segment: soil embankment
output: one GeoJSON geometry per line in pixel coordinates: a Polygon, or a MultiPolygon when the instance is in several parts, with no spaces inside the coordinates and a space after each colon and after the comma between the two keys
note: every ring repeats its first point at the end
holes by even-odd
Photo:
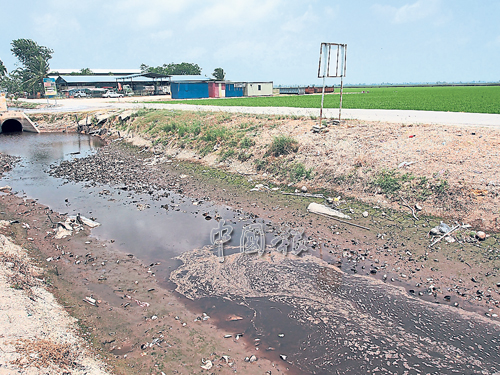
{"type": "Polygon", "coordinates": [[[120,137],[135,145],[144,146],[156,154],[173,155],[178,160],[192,161],[250,177],[266,184],[305,186],[311,191],[327,191],[375,205],[410,212],[409,206],[419,205],[423,214],[437,216],[472,225],[477,230],[500,232],[500,178],[497,167],[499,155],[500,131],[492,128],[474,127],[372,123],[348,120],[339,125],[330,125],[319,133],[311,132],[316,120],[297,116],[252,115],[162,110],[144,110],[134,111],[110,110],[75,114],[48,114],[32,115],[43,131],[75,130],[78,125],[90,124],[90,131],[120,137]],[[277,150],[271,149],[276,136],[282,141],[277,150]]]}
{"type": "MultiPolygon", "coordinates": [[[[121,185],[130,191],[147,194],[165,188],[199,200],[208,199],[271,221],[277,225],[306,228],[310,253],[348,273],[373,277],[389,284],[402,286],[409,293],[423,300],[480,312],[495,321],[499,313],[498,291],[500,258],[498,232],[498,175],[494,166],[500,135],[492,129],[472,129],[349,122],[330,126],[328,133],[311,133],[312,119],[286,117],[183,113],[172,111],[145,111],[120,117],[120,110],[113,113],[90,113],[70,122],[74,115],[35,119],[44,130],[71,130],[82,121],[92,124],[89,130],[103,134],[111,143],[94,156],[64,163],[51,169],[53,175],[74,181],[121,185]],[[471,228],[457,230],[450,238],[430,247],[429,231],[442,220],[431,215],[442,216],[452,226],[452,218],[486,231],[489,236],[480,242],[471,228]],[[331,205],[353,217],[354,223],[369,227],[370,231],[309,214],[305,208],[312,201],[331,205]],[[322,192],[328,200],[282,195],[279,190],[291,192],[304,186],[311,192],[322,192]],[[272,149],[275,137],[286,135],[282,149],[272,149]],[[141,146],[132,149],[122,140],[141,146]]],[[[54,238],[53,223],[67,218],[51,212],[49,221],[43,207],[10,195],[2,196],[3,219],[25,221],[30,227],[20,229],[14,239],[29,244],[52,273],[56,295],[66,301],[73,315],[79,317],[95,345],[119,373],[142,373],[147,370],[175,369],[179,374],[199,371],[203,360],[210,359],[221,372],[255,373],[256,366],[263,372],[273,370],[273,352],[269,353],[270,361],[245,362],[244,357],[253,354],[235,338],[222,339],[225,332],[218,330],[194,303],[188,312],[175,295],[157,283],[153,263],[149,267],[121,252],[119,246],[111,242],[104,243],[88,237],[88,228],[63,241],[54,238]],[[87,296],[99,302],[95,306],[81,300],[87,296]]]]}

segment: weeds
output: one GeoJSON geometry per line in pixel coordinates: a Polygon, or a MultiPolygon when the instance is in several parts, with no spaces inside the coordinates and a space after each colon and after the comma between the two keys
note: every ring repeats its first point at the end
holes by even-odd
{"type": "Polygon", "coordinates": [[[417,177],[410,173],[406,173],[402,174],[396,170],[382,170],[373,180],[370,184],[379,188],[382,192],[388,196],[393,196],[397,193],[409,195],[416,197],[421,200],[425,200],[433,194],[433,193],[440,197],[448,193],[449,187],[448,181],[443,179],[438,179],[434,182],[426,177],[417,177]]]}
{"type": "Polygon", "coordinates": [[[393,195],[396,191],[400,190],[401,186],[400,176],[399,176],[397,171],[382,170],[372,183],[374,185],[380,188],[383,193],[387,195],[393,195]]]}
{"type": "Polygon", "coordinates": [[[268,152],[267,150],[266,155],[272,155],[277,157],[281,155],[285,155],[289,154],[293,152],[297,152],[299,147],[297,141],[293,138],[289,136],[279,135],[281,136],[274,137],[273,141],[269,147],[268,152]]]}
{"type": "Polygon", "coordinates": [[[243,152],[245,151],[241,151],[238,155],[237,158],[239,161],[244,162],[250,159],[253,155],[254,154],[243,152]]]}
{"type": "Polygon", "coordinates": [[[295,182],[300,181],[306,179],[311,179],[312,177],[312,167],[311,169],[307,169],[302,163],[296,163],[291,166],[289,175],[292,182],[295,182]]]}
{"type": "Polygon", "coordinates": [[[239,146],[247,149],[255,145],[255,141],[254,141],[247,137],[245,137],[240,141],[239,146]]]}
{"type": "Polygon", "coordinates": [[[223,153],[222,154],[219,160],[222,162],[223,161],[225,161],[233,157],[236,153],[234,149],[230,148],[230,149],[226,151],[223,153]]]}

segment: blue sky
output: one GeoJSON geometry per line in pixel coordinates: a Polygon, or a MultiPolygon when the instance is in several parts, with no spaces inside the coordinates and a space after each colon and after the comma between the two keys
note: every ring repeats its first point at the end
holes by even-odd
{"type": "MultiPolygon", "coordinates": [[[[172,62],[194,62],[202,67],[202,73],[210,76],[215,67],[222,67],[231,81],[273,81],[277,84],[320,84],[317,74],[320,42],[348,43],[346,84],[373,83],[500,81],[500,0],[469,1],[457,0],[374,0],[131,0],[19,0],[2,3],[2,28],[0,32],[0,56],[9,71],[15,67],[16,60],[10,51],[12,39],[28,38],[55,50],[50,68],[139,68],[141,63],[154,66],[172,62]]],[[[339,79],[330,79],[330,83],[338,83],[339,79]]]]}

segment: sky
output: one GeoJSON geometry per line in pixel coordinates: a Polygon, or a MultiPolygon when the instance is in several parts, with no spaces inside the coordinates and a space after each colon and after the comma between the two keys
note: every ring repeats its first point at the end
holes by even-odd
{"type": "MultiPolygon", "coordinates": [[[[494,0],[399,0],[139,0],[18,0],[1,3],[0,57],[9,71],[16,68],[17,61],[10,51],[12,40],[22,38],[31,39],[54,50],[53,58],[49,62],[52,69],[74,68],[83,69],[139,68],[142,63],[153,66],[171,63],[189,62],[199,64],[204,75],[210,76],[216,67],[223,67],[227,79],[237,81],[273,81],[275,85],[320,85],[323,81],[317,77],[321,42],[348,44],[345,84],[500,81],[500,1],[494,0]]],[[[326,84],[339,84],[340,78],[328,78],[326,84]]]]}

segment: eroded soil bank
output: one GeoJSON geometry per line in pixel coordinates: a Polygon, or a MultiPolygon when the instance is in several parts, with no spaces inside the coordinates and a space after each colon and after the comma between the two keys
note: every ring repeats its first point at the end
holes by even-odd
{"type": "MultiPolygon", "coordinates": [[[[265,136],[257,125],[231,146],[234,139],[221,133],[212,140],[197,139],[194,132],[186,131],[188,138],[184,139],[178,131],[164,131],[174,136],[163,140],[160,129],[152,139],[145,129],[168,125],[163,116],[143,124],[134,122],[146,117],[121,120],[116,117],[111,128],[101,124],[95,130],[105,129],[111,143],[95,155],[53,168],[52,174],[74,181],[86,181],[89,187],[107,184],[124,187],[128,191],[150,194],[165,188],[191,198],[196,202],[211,201],[230,206],[232,210],[270,221],[274,227],[305,227],[309,247],[308,254],[315,256],[322,270],[313,290],[322,290],[345,304],[344,318],[349,316],[349,301],[345,294],[350,282],[338,293],[338,270],[367,277],[367,288],[352,287],[348,294],[363,294],[370,290],[371,296],[357,304],[393,296],[394,308],[409,296],[420,304],[426,301],[440,304],[451,317],[441,322],[452,327],[455,320],[472,325],[457,337],[454,347],[442,340],[418,359],[444,372],[455,369],[492,371],[498,364],[495,358],[486,360],[499,346],[488,334],[498,329],[499,239],[493,233],[484,241],[478,241],[470,230],[459,230],[453,234],[454,243],[442,241],[430,248],[429,230],[442,220],[423,213],[444,212],[455,218],[464,213],[481,214],[481,204],[489,203],[494,217],[497,208],[494,191],[455,195],[441,191],[442,177],[432,180],[424,187],[431,192],[416,220],[408,207],[401,207],[399,197],[370,193],[367,200],[376,199],[375,203],[365,204],[350,199],[342,192],[359,193],[368,187],[399,186],[403,192],[414,192],[413,178],[392,172],[388,175],[381,172],[358,191],[354,180],[341,179],[339,198],[332,201],[283,195],[271,184],[291,179],[290,165],[303,180],[294,180],[298,188],[306,184],[310,189],[327,176],[316,171],[307,179],[308,170],[321,164],[300,145],[297,152],[282,156],[266,155],[273,135],[294,123],[305,138],[312,120],[284,118],[254,119],[270,132],[265,136]],[[365,230],[308,213],[306,207],[312,201],[331,205],[353,217],[353,222],[369,228],[365,230]],[[484,337],[488,345],[469,351],[461,349],[475,344],[465,342],[465,336],[484,337]],[[118,136],[142,146],[138,149],[114,141],[118,136]],[[445,211],[441,209],[455,196],[461,203],[445,211]],[[457,347],[465,361],[448,357],[457,347]],[[477,311],[482,317],[459,312],[459,320],[453,310],[477,311]],[[405,289],[384,289],[388,283],[405,289]],[[259,181],[266,185],[250,192],[259,181]],[[241,172],[229,175],[220,168],[241,172]],[[264,160],[260,171],[255,160],[264,160]],[[201,163],[186,163],[182,160],[196,160],[201,163]],[[471,211],[460,211],[467,204],[471,211]],[[429,207],[430,202],[437,202],[437,207],[429,207]],[[475,323],[486,329],[474,327],[475,323]]],[[[41,260],[53,259],[45,265],[53,268],[55,292],[74,307],[72,313],[81,319],[96,347],[102,349],[119,374],[146,371],[192,373],[201,372],[201,358],[213,360],[217,365],[213,370],[255,373],[299,368],[313,372],[338,363],[321,352],[321,339],[339,350],[334,352],[342,357],[342,349],[350,348],[366,354],[349,357],[367,368],[397,372],[416,363],[403,353],[399,361],[397,349],[380,350],[389,341],[361,343],[361,330],[348,342],[335,340],[349,332],[351,320],[370,325],[375,331],[400,330],[406,323],[393,327],[381,326],[368,310],[381,311],[375,302],[362,314],[359,309],[351,310],[362,315],[347,319],[343,331],[324,330],[328,337],[314,337],[303,353],[280,351],[289,348],[285,341],[296,338],[291,332],[269,332],[269,326],[261,326],[254,313],[270,307],[264,303],[258,308],[258,298],[269,300],[269,288],[284,297],[281,314],[320,328],[341,317],[306,309],[286,310],[294,306],[324,305],[325,301],[315,300],[307,287],[312,280],[305,271],[294,274],[303,276],[304,288],[277,289],[275,284],[262,281],[260,293],[242,287],[245,280],[255,280],[254,268],[264,275],[261,265],[253,267],[251,262],[237,262],[237,254],[229,255],[227,265],[240,264],[231,272],[247,278],[235,278],[228,284],[216,282],[216,277],[200,283],[201,268],[216,260],[211,253],[190,252],[180,259],[183,263],[173,279],[182,295],[195,300],[193,304],[176,296],[169,287],[170,272],[127,255],[119,244],[87,237],[84,231],[67,239],[38,244],[36,235],[52,231],[52,223],[43,213],[30,228],[41,228],[39,232],[20,233],[18,239],[38,245],[32,249],[42,252],[41,260]],[[217,298],[231,298],[248,310],[217,311],[221,304],[217,298]],[[236,341],[236,335],[248,324],[256,325],[255,330],[236,341]],[[81,301],[87,294],[101,303],[97,307],[81,301]],[[372,364],[383,359],[395,362],[387,368],[372,364]],[[203,289],[217,299],[202,303],[203,289]],[[260,360],[250,363],[243,360],[254,353],[260,360]],[[230,355],[232,369],[221,355],[230,355]],[[212,317],[203,321],[203,311],[212,317]],[[244,340],[255,348],[242,346],[244,340]],[[67,249],[62,254],[61,241],[67,249]],[[259,347],[278,350],[261,351],[259,347]]],[[[14,195],[3,196],[5,219],[15,219],[15,214],[27,221],[37,211],[35,202],[21,202],[14,195]],[[15,205],[31,207],[18,212],[15,205]]],[[[231,127],[251,120],[221,115],[205,115],[219,130],[226,122],[231,127]]],[[[354,132],[353,124],[330,128],[329,135],[335,130],[354,132]]],[[[435,327],[430,326],[422,336],[432,341],[435,327]]],[[[402,195],[411,204],[422,201],[410,195],[402,195]]],[[[410,330],[397,339],[412,342],[410,330]]],[[[264,259],[272,264],[273,252],[270,248],[264,259]]],[[[175,210],[180,207],[166,201],[166,209],[175,210]]],[[[325,195],[336,199],[338,193],[330,190],[325,195]]],[[[350,155],[343,155],[340,160],[347,165],[350,155]]],[[[179,129],[179,119],[175,113],[176,122],[175,129],[179,129]]],[[[210,272],[225,271],[214,266],[210,272]]],[[[425,311],[434,314],[430,304],[425,311]]]]}
{"type": "MultiPolygon", "coordinates": [[[[325,342],[345,333],[329,331],[330,339],[320,335],[304,345],[306,357],[288,347],[286,341],[276,342],[276,338],[269,336],[270,326],[257,318],[261,311],[269,311],[273,306],[265,303],[272,297],[271,289],[280,295],[274,302],[282,302],[279,308],[288,318],[292,317],[305,324],[312,324],[315,332],[322,323],[328,328],[341,317],[330,316],[331,309],[317,307],[325,314],[296,302],[314,299],[306,288],[312,284],[315,291],[320,285],[335,296],[337,290],[333,267],[338,267],[348,274],[355,274],[382,281],[376,286],[361,286],[345,279],[342,283],[341,296],[353,295],[357,298],[355,306],[373,306],[369,309],[376,317],[394,315],[394,309],[402,311],[403,316],[417,307],[403,308],[405,298],[431,302],[457,310],[441,322],[438,317],[447,315],[442,311],[432,318],[434,308],[428,304],[418,315],[427,319],[429,340],[433,338],[440,339],[454,331],[441,331],[453,321],[466,320],[483,321],[480,315],[488,317],[495,332],[499,309],[497,284],[500,280],[497,273],[499,258],[498,239],[494,234],[483,241],[477,241],[466,229],[454,233],[455,242],[442,242],[429,248],[433,240],[428,234],[429,229],[439,224],[441,219],[419,215],[418,221],[409,213],[377,208],[352,200],[340,199],[334,206],[353,217],[353,222],[371,229],[367,230],[308,213],[306,207],[312,201],[329,204],[322,199],[318,199],[285,195],[276,190],[249,191],[255,186],[255,181],[248,181],[248,177],[229,174],[198,164],[181,162],[176,159],[149,153],[146,148],[133,148],[120,141],[112,142],[94,156],[63,163],[51,171],[54,175],[91,185],[112,183],[127,186],[136,191],[147,192],[151,186],[164,187],[189,197],[196,203],[208,200],[230,206],[233,211],[250,213],[253,217],[272,223],[268,230],[273,231],[281,227],[304,228],[309,248],[308,253],[320,259],[326,274],[322,281],[303,271],[309,267],[298,266],[280,274],[286,274],[286,285],[295,286],[285,293],[273,283],[265,284],[264,271],[260,268],[240,268],[230,271],[236,255],[230,255],[222,270],[216,267],[217,257],[189,252],[180,258],[184,263],[172,279],[178,286],[176,291],[194,300],[210,315],[217,316],[216,308],[226,309],[229,300],[247,307],[247,315],[241,312],[243,322],[255,326],[250,337],[268,348],[290,350],[284,353],[288,363],[310,372],[321,371],[336,365],[348,372],[356,370],[325,354],[331,353],[325,347],[336,347],[338,356],[346,346],[355,351],[365,347],[355,338],[348,344],[330,341],[328,346],[325,342]],[[390,296],[395,285],[405,289],[395,302],[390,296]],[[479,315],[454,315],[463,309],[479,315]],[[228,272],[245,277],[241,279],[223,276],[228,272]],[[379,301],[385,297],[394,302],[394,307],[379,301]],[[220,290],[222,278],[233,280],[220,290]],[[298,316],[296,311],[309,311],[311,316],[298,316]],[[306,295],[295,294],[303,285],[306,295]],[[221,298],[227,302],[223,303],[209,298],[221,298]],[[387,283],[392,286],[384,292],[387,283]],[[262,291],[255,294],[255,288],[262,291]]],[[[377,350],[376,340],[370,344],[374,352],[367,356],[342,357],[367,368],[382,368],[372,364],[397,352],[397,344],[391,341],[395,349],[377,350]]],[[[462,364],[451,360],[434,361],[426,368],[447,371],[454,369],[466,370],[470,358],[462,364]]],[[[396,373],[404,368],[418,363],[404,357],[398,364],[383,368],[396,373]]],[[[346,298],[344,316],[363,314],[346,298]]],[[[372,321],[361,332],[381,332],[385,330],[372,321]]],[[[426,358],[440,357],[447,350],[443,347],[436,352],[421,354],[426,358]]],[[[288,334],[298,330],[285,325],[283,329],[288,334]]],[[[167,204],[165,209],[178,210],[177,204],[167,204]]],[[[408,325],[411,320],[401,317],[402,327],[408,325]]],[[[266,259],[272,259],[273,250],[268,248],[266,259]]],[[[324,301],[315,301],[316,306],[327,306],[324,301]]],[[[495,341],[488,341],[488,354],[495,341]]],[[[270,350],[270,357],[281,352],[270,350]]],[[[277,335],[283,332],[271,331],[277,335]]]]}
{"type": "Polygon", "coordinates": [[[408,206],[420,205],[424,214],[448,218],[472,225],[477,230],[500,232],[500,178],[498,171],[500,132],[493,128],[467,126],[410,125],[347,120],[338,125],[332,123],[318,133],[310,131],[317,123],[317,119],[294,116],[254,115],[143,109],[139,110],[114,110],[59,114],[32,114],[43,131],[75,130],[79,126],[89,125],[89,131],[124,137],[135,144],[149,146],[153,152],[176,156],[178,160],[193,161],[251,177],[265,183],[292,184],[299,188],[305,186],[314,191],[334,191],[344,196],[355,198],[374,205],[409,211],[408,206]],[[274,144],[275,137],[280,137],[281,143],[274,144]]]}

